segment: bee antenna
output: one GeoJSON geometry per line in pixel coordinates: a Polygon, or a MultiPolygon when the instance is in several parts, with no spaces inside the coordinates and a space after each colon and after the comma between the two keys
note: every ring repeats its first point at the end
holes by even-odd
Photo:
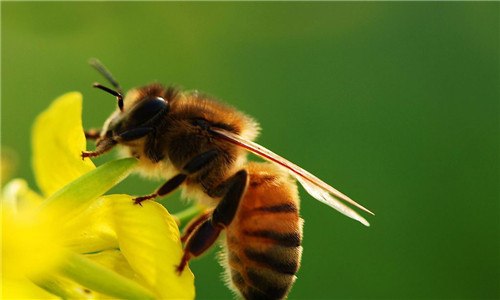
{"type": "Polygon", "coordinates": [[[123,112],[123,94],[122,96],[121,92],[117,91],[102,85],[99,83],[94,83],[93,86],[94,87],[102,90],[116,97],[118,101],[118,106],[121,112],[122,110],[123,112]]]}
{"type": "Polygon", "coordinates": [[[120,94],[123,94],[122,89],[119,84],[114,78],[110,71],[97,59],[96,58],[93,58],[89,59],[89,64],[98,71],[101,75],[107,79],[120,94]]]}

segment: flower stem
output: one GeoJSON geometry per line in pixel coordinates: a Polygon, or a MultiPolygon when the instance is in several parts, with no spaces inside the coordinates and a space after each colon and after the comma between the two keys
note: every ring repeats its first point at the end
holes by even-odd
{"type": "Polygon", "coordinates": [[[53,274],[45,274],[41,277],[30,278],[32,279],[30,280],[52,294],[60,297],[63,299],[90,299],[91,297],[95,297],[90,290],[87,290],[70,280],[64,277],[53,274]]]}
{"type": "Polygon", "coordinates": [[[61,267],[61,272],[66,276],[86,287],[94,291],[118,298],[123,299],[155,299],[154,295],[144,287],[135,282],[116,273],[81,255],[68,251],[67,258],[61,267]]]}
{"type": "Polygon", "coordinates": [[[58,217],[56,222],[63,223],[77,215],[86,208],[89,203],[110,189],[125,178],[132,171],[138,161],[133,158],[125,158],[106,163],[95,169],[83,175],[65,186],[56,192],[42,203],[39,207],[39,211],[53,211],[58,217]]]}

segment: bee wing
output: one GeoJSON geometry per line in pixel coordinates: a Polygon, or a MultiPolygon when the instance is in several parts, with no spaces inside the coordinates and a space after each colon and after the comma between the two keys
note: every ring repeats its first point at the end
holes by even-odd
{"type": "Polygon", "coordinates": [[[278,164],[286,168],[300,183],[311,196],[333,208],[345,215],[360,222],[369,227],[369,223],[361,216],[353,210],[338,200],[340,199],[353,205],[373,215],[372,212],[321,180],[312,174],[300,167],[260,145],[251,141],[244,139],[238,135],[223,129],[214,128],[210,129],[216,137],[222,139],[239,146],[265,159],[278,164]]]}

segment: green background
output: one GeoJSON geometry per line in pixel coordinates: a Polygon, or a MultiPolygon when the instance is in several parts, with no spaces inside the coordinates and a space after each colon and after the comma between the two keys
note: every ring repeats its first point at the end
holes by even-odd
{"type": "MultiPolygon", "coordinates": [[[[1,37],[2,91],[2,145],[17,152],[19,160],[16,176],[27,178],[35,186],[30,167],[30,127],[36,115],[56,97],[68,91],[81,91],[84,96],[83,120],[86,127],[98,127],[115,107],[114,98],[90,87],[93,81],[105,81],[86,64],[89,57],[98,57],[107,65],[124,87],[129,88],[156,80],[209,92],[260,120],[263,130],[258,142],[306,168],[375,212],[375,217],[367,216],[373,227],[366,228],[314,200],[302,190],[302,215],[305,220],[302,266],[290,298],[302,299],[323,298],[500,298],[499,117],[499,3],[118,3],[77,3],[2,3],[1,37]]],[[[190,264],[195,273],[198,298],[230,298],[231,294],[220,281],[220,268],[213,252],[190,264]]],[[[114,190],[135,194],[146,194],[160,184],[133,177],[114,190]]],[[[166,201],[173,212],[181,207],[176,194],[166,201]]],[[[97,162],[111,160],[114,156],[110,154],[97,162]]]]}

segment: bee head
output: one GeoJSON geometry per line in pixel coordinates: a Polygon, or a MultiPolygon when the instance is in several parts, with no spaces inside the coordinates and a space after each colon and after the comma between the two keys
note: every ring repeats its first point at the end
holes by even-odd
{"type": "Polygon", "coordinates": [[[131,141],[142,137],[154,131],[168,113],[170,106],[166,98],[162,95],[155,93],[143,92],[145,88],[130,91],[124,99],[121,93],[117,91],[111,90],[99,84],[94,84],[95,87],[108,92],[117,98],[118,108],[108,119],[103,126],[101,133],[101,137],[112,138],[118,142],[123,141],[131,141]]]}
{"type": "Polygon", "coordinates": [[[107,69],[98,60],[91,60],[90,64],[100,72],[114,87],[113,89],[94,82],[93,86],[106,92],[116,97],[118,108],[106,121],[103,127],[100,136],[100,140],[111,139],[116,142],[123,142],[135,140],[143,137],[154,131],[163,118],[168,112],[170,107],[169,100],[176,95],[174,89],[166,89],[162,86],[154,84],[128,92],[126,97],[124,98],[122,90],[120,86],[107,69]]]}

